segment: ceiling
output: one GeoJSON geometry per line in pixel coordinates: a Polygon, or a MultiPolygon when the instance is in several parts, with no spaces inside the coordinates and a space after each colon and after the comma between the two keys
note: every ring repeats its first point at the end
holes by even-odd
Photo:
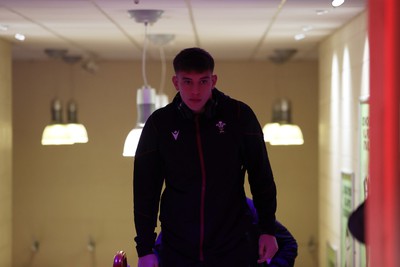
{"type": "Polygon", "coordinates": [[[366,9],[366,0],[347,0],[341,7],[333,8],[330,0],[120,0],[0,0],[0,38],[12,42],[12,56],[14,60],[25,59],[45,59],[50,56],[43,51],[46,49],[66,49],[68,55],[77,55],[95,60],[124,60],[141,59],[145,33],[151,36],[172,35],[173,39],[162,44],[150,40],[147,46],[147,56],[158,59],[161,46],[167,59],[171,59],[183,47],[200,46],[211,52],[217,60],[265,60],[278,54],[274,50],[294,49],[298,51],[292,56],[292,60],[317,58],[317,46],[319,42],[366,9]],[[146,26],[144,22],[138,22],[129,15],[128,10],[139,10],[157,9],[164,11],[157,21],[146,26]],[[25,41],[18,41],[13,37],[17,32],[26,36],[25,41]],[[304,34],[305,38],[297,41],[293,38],[297,34],[304,34]]]}

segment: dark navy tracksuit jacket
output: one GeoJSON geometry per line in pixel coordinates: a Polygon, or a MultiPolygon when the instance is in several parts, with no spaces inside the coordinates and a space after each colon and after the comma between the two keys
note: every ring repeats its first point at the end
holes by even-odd
{"type": "Polygon", "coordinates": [[[137,235],[135,239],[139,257],[152,253],[156,236],[154,232],[157,222],[157,216],[160,208],[160,220],[163,233],[163,242],[171,246],[183,256],[203,261],[222,253],[227,253],[240,243],[246,231],[249,221],[246,215],[247,205],[244,187],[245,174],[247,171],[252,196],[259,215],[259,226],[262,233],[275,234],[276,189],[260,125],[254,113],[249,106],[226,95],[214,88],[212,98],[208,103],[204,113],[195,116],[183,102],[178,93],[172,102],[165,107],[155,111],[146,122],[137,148],[134,165],[134,217],[137,235]],[[160,196],[165,181],[165,189],[160,196]]]}

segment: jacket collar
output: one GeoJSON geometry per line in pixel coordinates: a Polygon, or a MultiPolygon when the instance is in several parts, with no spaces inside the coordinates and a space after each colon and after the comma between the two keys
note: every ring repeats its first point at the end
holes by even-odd
{"type": "MultiPolygon", "coordinates": [[[[208,118],[213,118],[217,112],[218,104],[221,99],[224,95],[222,92],[215,88],[212,91],[212,96],[206,103],[204,112],[202,114],[206,116],[208,118]]],[[[175,96],[173,100],[174,105],[175,105],[181,115],[186,119],[191,119],[195,116],[194,115],[193,111],[184,103],[181,97],[179,91],[175,96]]]]}

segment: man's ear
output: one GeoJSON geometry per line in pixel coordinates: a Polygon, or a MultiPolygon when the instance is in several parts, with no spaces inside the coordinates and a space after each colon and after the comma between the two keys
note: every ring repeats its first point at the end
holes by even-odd
{"type": "Polygon", "coordinates": [[[213,74],[211,77],[213,85],[214,88],[217,82],[218,78],[216,74],[213,74]]]}
{"type": "Polygon", "coordinates": [[[178,79],[176,75],[175,75],[173,76],[172,77],[172,82],[175,87],[176,90],[179,91],[178,83],[178,79]]]}

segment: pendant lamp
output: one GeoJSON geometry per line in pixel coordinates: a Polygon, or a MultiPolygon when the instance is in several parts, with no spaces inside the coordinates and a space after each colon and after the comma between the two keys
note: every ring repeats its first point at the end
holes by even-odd
{"type": "MultiPolygon", "coordinates": [[[[51,106],[51,112],[52,116],[51,123],[45,127],[42,136],[42,145],[71,145],[77,143],[88,143],[88,135],[85,126],[77,122],[77,104],[72,100],[68,103],[67,118],[67,124],[64,124],[62,117],[62,105],[60,100],[54,99],[51,106]]],[[[72,93],[74,88],[72,70],[72,64],[79,62],[81,60],[81,56],[68,55],[67,50],[57,49],[45,49],[45,52],[50,58],[61,59],[65,62],[71,64],[70,75],[71,86],[70,88],[72,93]]]]}
{"type": "Polygon", "coordinates": [[[291,118],[291,104],[289,100],[283,98],[276,101],[273,107],[273,113],[272,122],[267,124],[263,127],[264,141],[268,142],[272,145],[302,145],[304,142],[302,132],[299,126],[292,123],[291,118]]]}
{"type": "MultiPolygon", "coordinates": [[[[62,112],[63,113],[61,101],[57,97],[51,101],[51,122],[44,129],[42,134],[41,145],[70,145],[74,143],[70,139],[68,134],[66,130],[66,126],[63,122],[62,112]]],[[[49,58],[59,59],[66,55],[67,50],[63,49],[45,49],[44,52],[49,58]]]]}
{"type": "Polygon", "coordinates": [[[66,55],[62,58],[64,62],[70,65],[70,79],[71,85],[70,83],[71,100],[69,100],[67,108],[67,122],[66,127],[69,135],[73,143],[88,143],[88,136],[87,131],[84,125],[78,122],[77,115],[77,105],[73,98],[75,87],[73,68],[73,65],[81,61],[82,57],[78,55],[66,55]]]}
{"type": "Polygon", "coordinates": [[[164,46],[165,46],[172,41],[175,37],[175,35],[171,34],[148,34],[148,38],[151,42],[153,44],[159,47],[159,51],[161,63],[161,73],[160,86],[156,96],[156,109],[166,106],[169,102],[168,96],[164,93],[165,82],[166,72],[166,63],[164,50],[164,46]]]}
{"type": "Polygon", "coordinates": [[[142,72],[144,83],[142,87],[137,90],[136,102],[137,108],[137,122],[135,128],[129,132],[124,144],[123,155],[125,157],[134,157],[135,155],[140,136],[144,125],[146,121],[151,114],[156,108],[156,90],[148,85],[147,81],[145,64],[146,62],[147,36],[147,27],[149,23],[151,24],[157,21],[163,12],[162,10],[128,10],[128,12],[135,21],[140,23],[144,23],[145,29],[144,41],[142,57],[142,72]]]}
{"type": "MultiPolygon", "coordinates": [[[[273,107],[273,111],[272,122],[267,124],[263,127],[264,141],[269,143],[272,145],[302,145],[304,142],[303,136],[300,127],[292,123],[291,114],[291,104],[289,100],[285,98],[280,98],[274,103],[273,107]]],[[[277,65],[283,64],[289,60],[297,53],[297,49],[276,49],[273,54],[268,58],[277,65]]],[[[278,83],[275,87],[279,88],[278,83]]],[[[274,77],[278,76],[276,72],[274,77]]]]}
{"type": "Polygon", "coordinates": [[[60,100],[54,98],[51,105],[51,123],[46,126],[42,134],[41,145],[72,145],[73,141],[71,140],[65,124],[63,124],[62,117],[62,105],[60,100]]]}
{"type": "Polygon", "coordinates": [[[84,125],[79,123],[78,124],[77,115],[77,105],[74,100],[70,100],[68,103],[67,117],[68,119],[66,126],[66,128],[72,142],[75,143],[87,143],[88,141],[88,136],[87,131],[84,125]]]}
{"type": "Polygon", "coordinates": [[[148,87],[144,86],[137,90],[137,100],[136,104],[137,108],[137,115],[138,117],[136,127],[131,130],[128,135],[125,141],[123,153],[123,156],[128,157],[134,157],[141,133],[144,125],[147,119],[155,109],[156,103],[156,94],[155,89],[148,87]]]}

